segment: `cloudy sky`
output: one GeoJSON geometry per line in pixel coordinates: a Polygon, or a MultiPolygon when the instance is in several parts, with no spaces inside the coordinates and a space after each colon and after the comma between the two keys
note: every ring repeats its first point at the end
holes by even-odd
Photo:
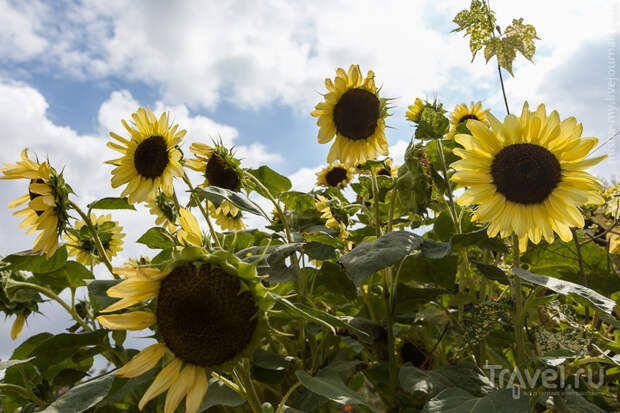
{"type": "MultiPolygon", "coordinates": [[[[183,146],[220,136],[226,144],[235,145],[245,167],[266,164],[291,177],[297,189],[308,190],[314,185],[314,172],[324,164],[329,146],[316,144],[317,127],[309,113],[320,99],[324,77],[333,77],[337,68],[359,63],[363,73],[373,69],[384,96],[397,98],[387,132],[393,158],[398,163],[413,131],[404,120],[405,109],[417,97],[440,98],[450,110],[458,103],[481,100],[499,118],[505,115],[495,67],[480,56],[472,63],[467,40],[452,31],[454,14],[470,5],[468,0],[421,1],[411,0],[360,1],[318,0],[310,2],[270,1],[143,1],[135,0],[79,1],[0,0],[0,162],[15,162],[25,146],[61,169],[84,205],[100,197],[120,194],[110,186],[110,167],[102,162],[117,156],[105,146],[109,131],[122,132],[121,119],[127,119],[140,106],[149,106],[156,112],[169,110],[178,124],[189,132],[183,146]]],[[[543,102],[563,117],[574,116],[584,125],[584,136],[597,136],[603,144],[618,128],[617,48],[620,7],[618,1],[601,0],[592,2],[523,0],[519,1],[492,1],[501,27],[521,16],[538,30],[537,52],[533,64],[518,56],[513,79],[505,72],[507,93],[512,110],[518,113],[525,99],[534,107],[543,102]]],[[[6,358],[23,339],[50,326],[50,318],[58,331],[70,324],[63,313],[46,311],[46,316],[32,317],[18,342],[9,342],[8,331],[12,319],[0,326],[0,358],[6,358]]],[[[19,221],[6,210],[0,213],[0,255],[31,248],[33,239],[17,227],[19,221]]],[[[137,213],[115,214],[127,231],[126,248],[114,264],[121,264],[127,258],[146,251],[131,245],[153,222],[142,209],[137,213]]],[[[618,175],[620,148],[613,139],[596,151],[611,156],[593,172],[606,180],[618,175]]],[[[0,207],[24,193],[24,182],[2,181],[0,207]]]]}

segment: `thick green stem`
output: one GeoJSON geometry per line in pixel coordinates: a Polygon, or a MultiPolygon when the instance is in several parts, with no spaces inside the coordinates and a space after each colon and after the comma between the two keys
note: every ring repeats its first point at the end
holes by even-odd
{"type": "MultiPolygon", "coordinates": [[[[201,202],[199,201],[197,204],[202,214],[206,221],[210,231],[211,236],[214,240],[217,247],[221,249],[222,246],[208,214],[201,202]]],[[[188,186],[191,192],[193,193],[194,189],[193,185],[191,183],[187,174],[184,174],[183,179],[188,186]]]]}
{"type": "Polygon", "coordinates": [[[92,331],[90,327],[86,323],[72,307],[63,300],[56,294],[51,290],[45,287],[27,282],[18,281],[14,280],[8,280],[8,287],[16,287],[29,288],[35,290],[56,301],[65,309],[84,330],[88,331],[92,331]]]}
{"type": "MultiPolygon", "coordinates": [[[[511,292],[512,298],[515,304],[514,325],[514,330],[516,345],[516,351],[515,358],[517,365],[517,367],[522,366],[525,361],[525,338],[523,332],[524,311],[523,306],[523,300],[520,279],[518,276],[514,275],[511,281],[511,292]]],[[[513,261],[513,267],[518,268],[520,265],[519,238],[514,233],[512,237],[513,261]]]]}
{"type": "Polygon", "coordinates": [[[237,374],[236,375],[244,389],[246,398],[252,410],[256,413],[262,413],[262,405],[260,400],[257,394],[253,383],[248,365],[244,362],[240,368],[236,369],[237,374]]]}
{"type": "Polygon", "coordinates": [[[371,171],[371,182],[373,197],[373,204],[375,212],[375,216],[374,222],[375,220],[376,233],[377,237],[381,237],[382,233],[380,218],[379,206],[378,197],[378,186],[376,176],[376,172],[374,168],[371,171]]]}
{"type": "Polygon", "coordinates": [[[71,201],[70,200],[70,204],[73,209],[75,209],[82,218],[86,224],[95,242],[96,247],[98,252],[98,258],[105,264],[109,271],[115,279],[119,279],[121,277],[114,273],[112,265],[109,259],[98,234],[90,218],[90,214],[86,214],[80,209],[78,205],[71,201]]]}
{"type": "Polygon", "coordinates": [[[277,413],[281,413],[284,407],[286,402],[288,399],[293,393],[301,384],[301,382],[297,382],[296,384],[292,386],[284,396],[281,401],[276,412],[277,413]]]}
{"type": "Polygon", "coordinates": [[[452,190],[449,179],[447,166],[441,140],[436,140],[438,149],[439,158],[442,169],[444,180],[446,187],[444,188],[447,194],[449,200],[448,205],[450,214],[453,221],[456,233],[461,233],[461,229],[460,224],[456,210],[456,207],[452,192],[452,190]]]}
{"type": "Polygon", "coordinates": [[[46,404],[31,391],[31,390],[18,385],[5,383],[0,383],[0,389],[4,392],[13,392],[18,393],[22,395],[36,403],[40,407],[45,407],[46,404]]]}

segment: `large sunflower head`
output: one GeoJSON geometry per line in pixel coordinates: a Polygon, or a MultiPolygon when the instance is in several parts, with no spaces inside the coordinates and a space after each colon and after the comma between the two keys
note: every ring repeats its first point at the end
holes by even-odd
{"type": "Polygon", "coordinates": [[[450,138],[454,136],[456,129],[460,124],[465,124],[469,120],[476,120],[487,124],[487,116],[488,110],[482,110],[482,102],[473,103],[472,101],[469,107],[465,104],[460,104],[456,105],[454,111],[450,115],[450,131],[449,135],[450,138]]]}
{"type": "MultiPolygon", "coordinates": [[[[97,264],[102,261],[97,248],[96,243],[85,221],[81,220],[75,224],[74,228],[67,229],[67,233],[65,236],[68,254],[75,257],[77,261],[87,266],[97,264]]],[[[109,260],[122,250],[123,239],[126,235],[121,232],[123,228],[116,222],[111,220],[111,214],[97,216],[91,213],[90,219],[101,241],[104,250],[109,260]]]]}
{"type": "Polygon", "coordinates": [[[223,201],[217,208],[212,202],[208,201],[208,207],[210,215],[214,218],[217,224],[225,231],[239,231],[246,228],[243,222],[243,217],[241,211],[235,206],[228,201],[223,201]]]}
{"type": "Polygon", "coordinates": [[[325,187],[331,187],[342,188],[351,182],[354,170],[339,162],[337,162],[329,165],[316,174],[317,178],[317,185],[325,187]]]}
{"type": "Polygon", "coordinates": [[[116,166],[112,172],[112,178],[111,183],[114,188],[127,184],[120,196],[127,196],[130,203],[147,201],[153,198],[159,189],[169,196],[173,195],[173,176],[182,177],[184,172],[180,162],[183,154],[177,147],[185,134],[186,130],[178,130],[178,125],[171,126],[168,113],[164,112],[158,120],[150,109],[139,108],[137,112],[132,114],[133,124],[129,125],[124,119],[122,123],[130,135],[129,140],[111,131],[110,136],[121,143],[108,142],[107,146],[121,153],[123,157],[105,162],[116,166]]]}
{"type": "Polygon", "coordinates": [[[573,116],[561,121],[557,110],[547,116],[545,106],[541,104],[536,112],[530,112],[526,102],[520,117],[508,115],[502,123],[490,114],[486,114],[492,128],[477,120],[468,120],[466,125],[473,135],[457,134],[455,140],[464,147],[454,149],[454,153],[462,158],[451,165],[456,171],[451,179],[467,189],[458,200],[460,205],[477,204],[474,217],[477,221],[488,224],[488,235],[493,237],[499,234],[505,238],[514,232],[518,237],[522,251],[526,248],[528,239],[537,244],[543,236],[548,243],[553,241],[555,231],[564,242],[572,239],[571,227],[584,227],[584,219],[579,207],[587,203],[598,204],[603,202],[600,192],[602,187],[598,179],[584,171],[605,159],[606,155],[585,159],[598,140],[592,137],[581,138],[582,127],[573,116]]]}
{"type": "Polygon", "coordinates": [[[388,146],[384,131],[385,127],[385,117],[389,115],[386,100],[379,97],[378,89],[374,81],[374,73],[370,70],[364,80],[358,65],[351,65],[347,73],[341,68],[337,68],[337,75],[333,82],[328,78],[324,81],[328,92],[324,96],[324,101],[317,104],[311,115],[318,118],[317,123],[319,127],[318,138],[318,143],[327,143],[336,135],[336,139],[329,152],[327,160],[330,163],[340,159],[346,166],[352,166],[376,158],[378,154],[388,155],[388,146]]]}
{"type": "Polygon", "coordinates": [[[129,277],[108,290],[108,296],[121,299],[103,310],[104,313],[124,312],[99,316],[98,320],[106,328],[117,330],[142,330],[150,327],[156,331],[157,343],[146,348],[115,373],[124,377],[136,377],[153,368],[163,359],[165,364],[139,402],[140,410],[153,398],[167,390],[164,413],[173,413],[184,397],[187,413],[197,412],[208,386],[207,376],[211,371],[222,372],[230,371],[243,358],[250,357],[258,346],[266,330],[266,312],[272,303],[258,277],[254,266],[243,263],[231,253],[221,251],[217,254],[209,255],[199,254],[193,249],[182,253],[180,258],[164,269],[146,268],[138,269],[132,268],[121,271],[129,277]],[[134,311],[124,311],[129,307],[147,300],[154,300],[154,305],[134,311]]]}
{"type": "Polygon", "coordinates": [[[179,215],[179,209],[174,197],[171,197],[160,191],[154,199],[147,201],[147,205],[151,214],[156,216],[155,224],[165,228],[171,233],[175,231],[177,222],[179,215]]]}
{"type": "Polygon", "coordinates": [[[48,259],[58,249],[58,239],[65,230],[68,220],[68,212],[70,208],[69,195],[72,191],[69,185],[65,183],[62,173],[57,173],[47,161],[41,163],[37,160],[29,159],[28,150],[24,149],[21,154],[21,160],[14,164],[6,164],[1,170],[3,176],[0,179],[29,179],[28,193],[12,201],[8,206],[10,210],[27,203],[26,207],[13,213],[13,215],[23,217],[23,221],[19,228],[29,227],[26,232],[30,233],[41,231],[34,243],[33,252],[40,252],[45,254],[48,259]]]}
{"type": "Polygon", "coordinates": [[[190,147],[190,151],[194,152],[195,158],[186,160],[186,165],[190,168],[202,173],[205,179],[201,186],[211,185],[234,191],[239,191],[242,185],[242,173],[239,160],[235,158],[233,150],[225,147],[220,141],[216,141],[213,147],[199,143],[193,143],[190,147]]]}

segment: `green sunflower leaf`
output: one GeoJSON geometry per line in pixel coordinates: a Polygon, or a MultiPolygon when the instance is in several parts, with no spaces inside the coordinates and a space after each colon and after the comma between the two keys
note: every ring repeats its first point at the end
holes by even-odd
{"type": "Polygon", "coordinates": [[[453,249],[458,249],[476,245],[480,247],[504,253],[508,253],[508,249],[503,241],[497,237],[493,238],[489,238],[487,235],[487,229],[483,228],[478,230],[461,234],[454,234],[451,239],[451,244],[453,249]]]}
{"type": "Polygon", "coordinates": [[[67,251],[64,246],[57,249],[55,253],[48,259],[43,255],[36,253],[34,253],[30,250],[17,253],[6,256],[3,261],[7,262],[11,265],[6,269],[27,271],[40,274],[53,272],[61,268],[65,263],[67,259],[67,251]]]}
{"type": "Polygon", "coordinates": [[[314,197],[306,193],[293,191],[288,191],[290,192],[285,192],[280,195],[280,201],[289,209],[297,211],[302,211],[316,208],[315,205],[314,197]]]}
{"type": "Polygon", "coordinates": [[[406,258],[401,267],[400,278],[403,282],[411,281],[415,281],[423,283],[431,283],[448,290],[452,290],[454,286],[456,277],[458,258],[456,255],[450,255],[440,259],[433,259],[425,257],[423,253],[419,253],[406,258]]]}
{"type": "Polygon", "coordinates": [[[208,409],[214,406],[221,406],[236,407],[246,403],[246,400],[219,380],[210,378],[207,392],[204,397],[201,405],[198,411],[200,412],[204,412],[208,409]]]}
{"type": "Polygon", "coordinates": [[[111,387],[115,376],[114,370],[71,388],[40,413],[82,412],[94,406],[105,398],[111,387]]]}
{"type": "Polygon", "coordinates": [[[106,197],[93,202],[87,205],[89,210],[113,210],[122,209],[135,210],[135,207],[129,203],[127,198],[106,197]]]}
{"type": "MultiPolygon", "coordinates": [[[[276,196],[283,192],[290,190],[292,186],[291,181],[286,177],[276,172],[267,166],[262,166],[256,169],[248,169],[247,171],[260,181],[269,191],[274,196],[276,196]]],[[[249,185],[253,185],[253,189],[265,196],[262,192],[262,190],[251,181],[249,181],[249,185]]]]}
{"type": "Polygon", "coordinates": [[[361,405],[374,412],[377,412],[362,396],[348,387],[337,374],[330,374],[323,377],[319,376],[314,377],[301,370],[295,372],[298,379],[306,389],[310,391],[342,405],[361,405]]]}
{"type": "Polygon", "coordinates": [[[339,259],[339,261],[344,267],[348,275],[357,287],[369,276],[375,272],[394,264],[400,261],[423,244],[424,238],[416,234],[406,231],[394,231],[382,236],[375,241],[365,241],[360,244],[350,252],[339,259]]]}
{"type": "Polygon", "coordinates": [[[215,186],[208,186],[204,188],[195,188],[194,193],[202,200],[209,200],[217,207],[224,201],[228,201],[239,209],[256,215],[260,215],[264,216],[268,219],[253,202],[243,196],[239,193],[215,186]]]}
{"type": "Polygon", "coordinates": [[[30,357],[24,360],[14,360],[0,361],[0,371],[2,371],[13,366],[21,365],[22,364],[26,364],[35,359],[35,357],[30,357]]]}
{"type": "Polygon", "coordinates": [[[578,284],[555,278],[532,273],[520,268],[512,268],[514,274],[523,280],[531,283],[545,287],[558,293],[564,295],[574,295],[583,298],[600,310],[612,315],[616,302],[593,290],[578,284]]]}
{"type": "Polygon", "coordinates": [[[57,294],[64,290],[67,287],[75,289],[86,285],[84,280],[94,279],[94,275],[83,265],[75,261],[68,261],[61,268],[51,273],[39,274],[35,274],[33,281],[37,284],[46,286],[52,289],[57,294]]]}
{"type": "Polygon", "coordinates": [[[166,230],[160,227],[152,227],[137,240],[136,242],[143,244],[152,249],[161,249],[166,250],[174,248],[174,242],[170,235],[166,230]]]}
{"type": "Polygon", "coordinates": [[[482,397],[477,397],[457,387],[453,387],[443,391],[433,398],[427,403],[422,411],[424,413],[527,413],[530,411],[529,406],[529,396],[523,393],[520,397],[514,398],[512,389],[503,389],[494,391],[482,397]]]}
{"type": "Polygon", "coordinates": [[[121,282],[121,280],[87,280],[86,282],[90,300],[93,310],[97,314],[100,310],[109,306],[119,300],[118,298],[112,298],[107,295],[106,291],[113,286],[121,282]]]}

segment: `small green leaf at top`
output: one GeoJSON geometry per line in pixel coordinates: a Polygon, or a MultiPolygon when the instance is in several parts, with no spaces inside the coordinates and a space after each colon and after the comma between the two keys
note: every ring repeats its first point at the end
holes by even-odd
{"type": "Polygon", "coordinates": [[[131,210],[135,210],[135,207],[128,202],[128,198],[125,197],[121,198],[111,197],[107,197],[98,200],[91,203],[87,206],[89,210],[115,210],[122,209],[131,210]]]}

